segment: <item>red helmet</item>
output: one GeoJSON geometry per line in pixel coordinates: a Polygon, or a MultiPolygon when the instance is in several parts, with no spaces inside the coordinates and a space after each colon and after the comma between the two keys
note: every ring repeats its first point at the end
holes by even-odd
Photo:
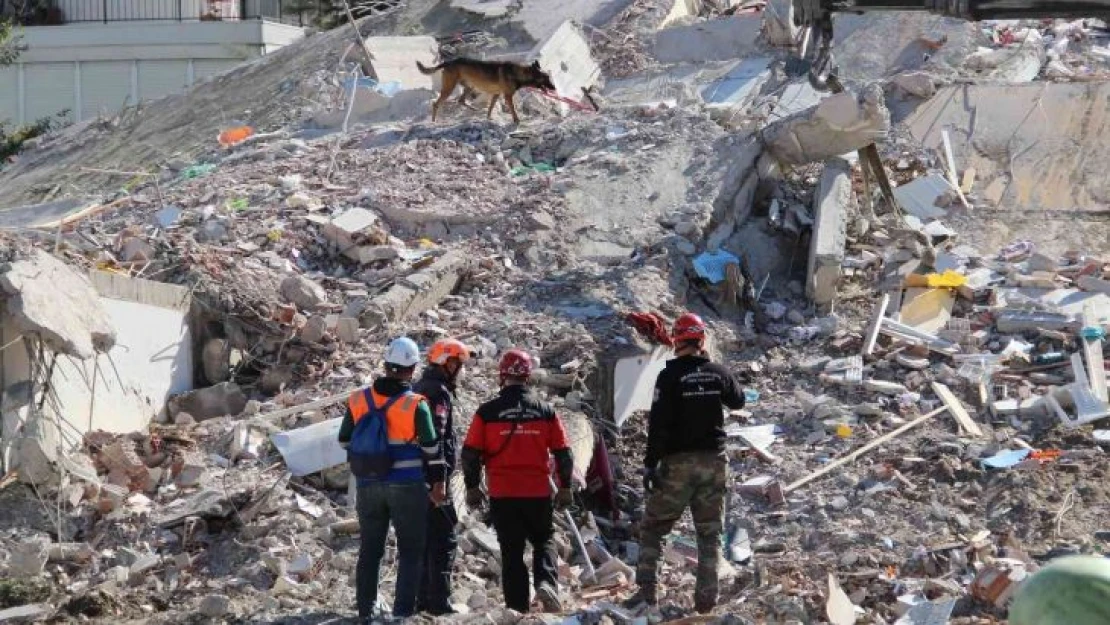
{"type": "Polygon", "coordinates": [[[507,377],[526,378],[531,376],[534,368],[534,360],[527,352],[517,349],[513,349],[506,352],[502,357],[499,364],[499,372],[502,377],[507,377]]]}
{"type": "Polygon", "coordinates": [[[707,330],[706,325],[702,319],[697,315],[693,313],[685,313],[677,318],[673,326],[672,337],[673,341],[677,342],[692,341],[696,340],[699,341],[704,340],[707,330]]]}

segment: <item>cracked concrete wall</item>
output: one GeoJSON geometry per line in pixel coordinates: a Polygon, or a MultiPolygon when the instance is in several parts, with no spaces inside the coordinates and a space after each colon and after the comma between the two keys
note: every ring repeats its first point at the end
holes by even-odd
{"type": "MultiPolygon", "coordinates": [[[[100,272],[90,274],[90,295],[103,310],[117,341],[109,351],[84,360],[59,355],[50,382],[52,396],[39,416],[16,404],[14,396],[5,395],[8,406],[4,407],[4,439],[20,438],[19,447],[6,453],[5,464],[14,466],[28,461],[27,470],[20,472],[23,480],[42,481],[51,477],[44,461],[55,461],[58,449],[66,453],[80,445],[83,433],[96,430],[120,433],[144,430],[154,417],[164,411],[169,396],[192,389],[192,351],[188,312],[191,305],[188,288],[100,272]],[[55,417],[65,426],[58,430],[55,417]]],[[[0,360],[0,388],[15,389],[32,381],[32,360],[26,348],[17,344],[4,351],[0,360]]],[[[0,339],[5,345],[26,332],[15,317],[7,315],[0,319],[0,339]]]]}

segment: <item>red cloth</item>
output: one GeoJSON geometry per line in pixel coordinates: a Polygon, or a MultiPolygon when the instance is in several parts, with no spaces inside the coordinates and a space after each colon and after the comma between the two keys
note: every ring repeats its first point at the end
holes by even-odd
{"type": "Polygon", "coordinates": [[[667,328],[666,322],[661,316],[656,313],[635,313],[627,313],[626,318],[641,334],[654,341],[667,346],[673,346],[673,342],[667,328]]]}
{"type": "Polygon", "coordinates": [[[593,455],[586,477],[586,490],[591,494],[596,495],[611,514],[615,517],[618,510],[615,495],[615,487],[609,453],[603,436],[597,435],[593,455]]]}

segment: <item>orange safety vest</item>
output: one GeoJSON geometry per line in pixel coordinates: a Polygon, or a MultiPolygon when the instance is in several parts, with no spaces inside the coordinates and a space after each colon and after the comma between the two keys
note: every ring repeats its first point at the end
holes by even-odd
{"type": "MultiPolygon", "coordinates": [[[[425,398],[421,395],[408,390],[404,396],[393,403],[385,413],[388,441],[394,461],[393,466],[395,470],[422,468],[422,457],[420,448],[417,442],[417,435],[415,421],[417,408],[425,398]]],[[[354,425],[369,412],[370,407],[366,400],[366,393],[360,390],[349,395],[348,403],[354,425]]],[[[375,406],[381,407],[391,399],[369,388],[369,393],[375,406]]]]}

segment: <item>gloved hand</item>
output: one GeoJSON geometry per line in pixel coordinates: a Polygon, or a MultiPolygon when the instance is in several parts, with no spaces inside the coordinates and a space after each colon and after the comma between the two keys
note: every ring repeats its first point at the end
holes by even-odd
{"type": "Polygon", "coordinates": [[[658,468],[654,467],[649,467],[645,469],[643,479],[643,485],[645,493],[651,493],[660,482],[660,478],[658,468]]]}
{"type": "Polygon", "coordinates": [[[468,507],[473,508],[479,508],[485,503],[485,495],[480,487],[467,489],[465,501],[468,507]]]}
{"type": "Polygon", "coordinates": [[[561,510],[565,509],[573,505],[573,494],[571,488],[559,488],[555,498],[555,505],[556,509],[561,510]]]}

